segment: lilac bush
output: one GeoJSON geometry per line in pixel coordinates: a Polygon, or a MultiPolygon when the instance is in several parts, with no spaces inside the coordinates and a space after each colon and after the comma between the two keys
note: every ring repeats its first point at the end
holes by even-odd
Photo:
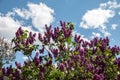
{"type": "Polygon", "coordinates": [[[1,77],[2,80],[5,76],[10,79],[15,80],[120,80],[120,58],[116,58],[116,55],[120,54],[120,50],[119,46],[110,47],[109,43],[109,39],[108,37],[104,38],[95,38],[90,41],[88,41],[84,40],[81,36],[77,34],[73,35],[73,33],[74,25],[70,22],[67,23],[65,22],[60,21],[60,26],[52,29],[52,25],[49,26],[45,25],[46,30],[44,34],[40,33],[36,34],[36,33],[29,32],[26,30],[22,30],[21,26],[18,30],[17,29],[16,35],[13,41],[15,44],[15,48],[14,46],[15,51],[22,51],[24,55],[28,56],[28,60],[24,61],[24,65],[22,65],[18,62],[15,62],[16,66],[16,68],[12,68],[12,66],[6,68],[2,68],[2,72],[1,77]],[[32,51],[34,51],[35,49],[36,53],[34,57],[32,57],[32,51]],[[38,40],[40,40],[39,41],[38,45],[34,43],[38,40]]]}

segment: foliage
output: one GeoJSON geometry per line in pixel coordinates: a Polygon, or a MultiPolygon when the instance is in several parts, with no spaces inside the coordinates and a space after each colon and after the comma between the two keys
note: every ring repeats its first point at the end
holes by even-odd
{"type": "Polygon", "coordinates": [[[14,55],[14,50],[12,49],[12,45],[3,38],[0,38],[0,69],[1,69],[3,65],[10,62],[10,60],[14,60],[15,56],[14,55]]]}
{"type": "Polygon", "coordinates": [[[99,38],[95,38],[91,41],[87,41],[81,38],[81,36],[76,34],[74,35],[72,34],[73,28],[74,30],[74,25],[70,22],[67,23],[60,21],[60,27],[55,27],[53,30],[51,25],[49,27],[45,24],[46,30],[44,34],[40,33],[37,34],[35,33],[29,32],[25,30],[22,30],[22,28],[19,28],[16,33],[16,37],[12,40],[15,44],[14,50],[18,51],[22,51],[24,55],[28,56],[29,60],[28,61],[24,61],[23,67],[20,63],[16,62],[15,63],[17,67],[18,68],[12,68],[12,66],[6,68],[2,68],[2,74],[1,79],[5,76],[13,80],[62,80],[120,80],[120,58],[116,58],[116,55],[120,54],[120,49],[119,47],[115,45],[114,47],[109,46],[109,41],[108,37],[104,38],[105,39],[99,38]],[[31,56],[33,50],[36,50],[36,55],[33,57],[31,56]],[[35,44],[36,40],[37,42],[36,35],[39,41],[38,45],[35,44]]]}

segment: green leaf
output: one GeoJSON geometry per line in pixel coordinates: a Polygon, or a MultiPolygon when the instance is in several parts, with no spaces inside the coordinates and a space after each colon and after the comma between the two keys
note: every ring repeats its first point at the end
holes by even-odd
{"type": "Polygon", "coordinates": [[[35,47],[31,44],[29,44],[29,48],[33,48],[35,47]]]}
{"type": "Polygon", "coordinates": [[[72,40],[72,45],[75,47],[76,46],[76,42],[73,42],[72,40]]]}
{"type": "Polygon", "coordinates": [[[30,32],[28,30],[24,30],[24,32],[30,32]]]}
{"type": "Polygon", "coordinates": [[[21,37],[24,39],[28,38],[27,37],[27,33],[23,33],[25,34],[21,37]]]}
{"type": "Polygon", "coordinates": [[[68,45],[70,45],[72,41],[72,36],[70,36],[67,40],[68,45]]]}
{"type": "Polygon", "coordinates": [[[78,52],[76,51],[73,53],[76,55],[78,55],[78,52]]]}
{"type": "Polygon", "coordinates": [[[49,76],[48,75],[49,79],[50,80],[56,80],[57,77],[61,78],[60,79],[60,80],[64,80],[65,75],[63,71],[62,73],[59,69],[57,70],[52,70],[49,76]]]}

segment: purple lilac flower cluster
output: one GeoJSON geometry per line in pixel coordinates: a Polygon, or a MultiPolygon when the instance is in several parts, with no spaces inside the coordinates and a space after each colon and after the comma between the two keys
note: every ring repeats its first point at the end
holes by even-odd
{"type": "Polygon", "coordinates": [[[15,62],[16,66],[16,68],[12,68],[12,66],[6,68],[2,68],[2,71],[1,80],[6,76],[8,78],[14,80],[120,80],[120,58],[115,58],[117,57],[115,56],[120,54],[120,48],[116,45],[112,47],[109,45],[109,41],[110,42],[108,37],[104,38],[95,38],[90,41],[87,41],[80,37],[82,36],[76,34],[73,37],[72,32],[75,26],[70,22],[68,22],[68,23],[60,21],[60,27],[55,27],[53,30],[51,25],[49,26],[45,25],[46,30],[44,34],[40,33],[38,33],[38,39],[42,45],[43,46],[35,45],[34,43],[36,40],[36,34],[34,33],[23,30],[22,30],[21,26],[18,30],[17,29],[16,36],[13,40],[15,44],[14,50],[19,51],[23,51],[24,56],[25,55],[29,57],[28,61],[24,61],[24,65],[19,64],[21,63],[15,62]],[[32,56],[31,56],[33,50],[38,50],[33,58],[32,56]]]}

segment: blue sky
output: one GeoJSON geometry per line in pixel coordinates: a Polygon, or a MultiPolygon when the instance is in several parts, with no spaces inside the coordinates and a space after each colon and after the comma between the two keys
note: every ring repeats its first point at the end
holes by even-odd
{"type": "MultiPolygon", "coordinates": [[[[116,45],[120,46],[120,36],[119,38],[120,32],[120,25],[119,27],[120,21],[120,0],[9,0],[0,0],[0,36],[7,38],[5,39],[11,40],[14,36],[14,34],[19,27],[22,26],[24,30],[25,29],[35,32],[44,32],[44,25],[46,24],[55,26],[59,25],[59,21],[61,20],[65,21],[69,21],[73,22],[75,26],[75,31],[73,32],[81,34],[84,38],[89,40],[96,36],[99,37],[104,37],[108,36],[110,39],[110,44],[111,46],[116,45]]],[[[22,60],[20,59],[24,56],[20,54],[18,55],[17,56],[18,60],[22,60]]]]}

